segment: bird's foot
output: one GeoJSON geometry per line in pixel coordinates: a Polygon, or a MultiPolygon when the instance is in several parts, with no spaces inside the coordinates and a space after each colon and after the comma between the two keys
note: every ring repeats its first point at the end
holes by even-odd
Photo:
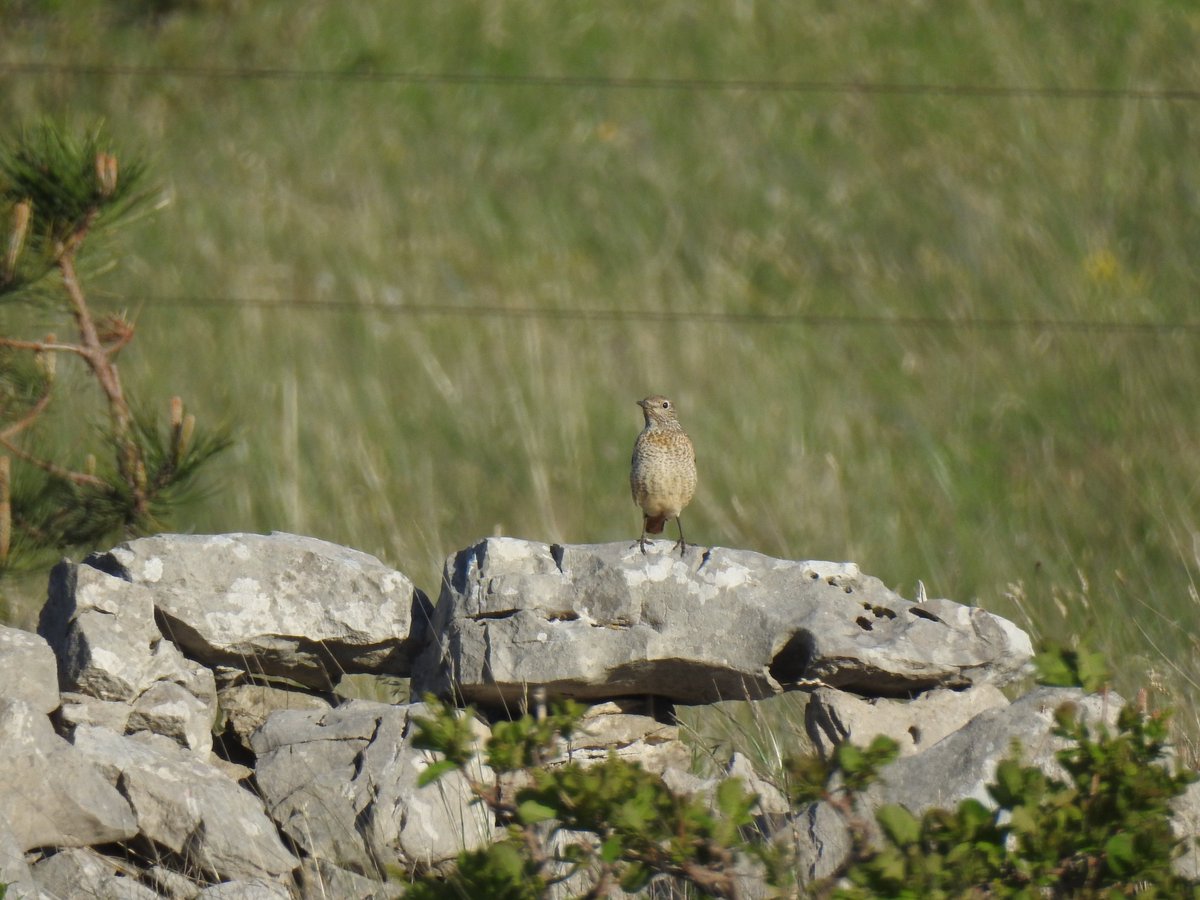
{"type": "Polygon", "coordinates": [[[647,539],[643,536],[629,546],[631,550],[634,547],[639,547],[642,554],[647,554],[647,539]]]}
{"type": "Polygon", "coordinates": [[[673,550],[677,548],[680,550],[680,554],[681,558],[686,554],[687,545],[681,537],[675,544],[672,549],[673,550]]]}

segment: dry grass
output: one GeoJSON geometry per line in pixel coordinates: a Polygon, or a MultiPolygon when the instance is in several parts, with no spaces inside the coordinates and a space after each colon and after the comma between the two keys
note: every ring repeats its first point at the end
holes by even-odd
{"type": "MultiPolygon", "coordinates": [[[[1013,617],[1040,635],[1087,641],[1120,662],[1122,691],[1158,684],[1197,732],[1196,559],[1200,358],[1196,332],[710,321],[702,313],[1185,323],[1194,317],[1200,188],[1193,159],[1200,123],[1190,102],[817,92],[683,91],[342,81],[4,74],[0,112],[6,122],[46,113],[85,125],[103,117],[127,146],[147,148],[174,204],[126,238],[127,264],[103,278],[103,290],[138,314],[139,335],[124,370],[144,399],[182,394],[203,419],[235,421],[242,437],[207,503],[186,512],[179,527],[207,531],[286,529],[373,551],[433,590],[445,554],[494,531],[544,540],[595,541],[632,537],[638,520],[625,488],[628,453],[639,424],[634,400],[654,391],[672,395],[698,448],[702,485],[687,523],[696,540],[798,558],[853,559],[906,594],[916,586],[1013,617]],[[611,320],[462,314],[458,308],[634,311],[611,320]],[[165,302],[171,297],[280,299],[282,307],[165,302]]],[[[11,1],[0,59],[396,71],[574,74],[1142,88],[1194,85],[1197,19],[1180,6],[1151,2],[1115,13],[1085,3],[844,6],[739,2],[609,6],[602,14],[523,1],[495,6],[242,2],[196,3],[152,26],[82,1],[44,18],[11,1]]]]}

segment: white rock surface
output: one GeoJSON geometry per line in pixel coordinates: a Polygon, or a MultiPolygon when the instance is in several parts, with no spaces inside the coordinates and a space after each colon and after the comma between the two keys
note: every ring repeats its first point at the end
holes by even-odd
{"type": "Polygon", "coordinates": [[[422,643],[429,610],[428,602],[407,577],[369,555],[310,537],[278,534],[162,535],[130,541],[91,560],[92,564],[114,571],[151,595],[166,634],[193,659],[212,665],[239,667],[256,674],[285,677],[321,690],[330,690],[344,672],[376,672],[407,675],[414,649],[422,643]]]}
{"type": "Polygon", "coordinates": [[[596,699],[653,694],[681,704],[763,698],[798,683],[818,682],[866,694],[900,696],[934,688],[1005,682],[1017,676],[1032,654],[1030,638],[1012,624],[986,612],[939,600],[918,604],[903,599],[851,564],[778,560],[748,551],[694,548],[682,557],[663,549],[644,554],[624,543],[577,546],[548,545],[508,538],[490,538],[449,558],[428,647],[413,669],[413,690],[494,706],[520,705],[529,685],[545,685],[550,694],[596,699]]]}
{"type": "Polygon", "coordinates": [[[55,732],[45,714],[21,700],[0,700],[0,806],[12,835],[22,852],[39,847],[80,847],[129,839],[137,833],[135,818],[128,803],[103,776],[94,764],[55,732]]]}
{"type": "Polygon", "coordinates": [[[298,861],[283,845],[260,800],[221,773],[165,736],[143,733],[125,737],[102,727],[78,726],[75,732],[75,748],[100,769],[128,800],[136,815],[139,834],[186,858],[189,868],[218,880],[277,880],[297,867],[298,861]]]}

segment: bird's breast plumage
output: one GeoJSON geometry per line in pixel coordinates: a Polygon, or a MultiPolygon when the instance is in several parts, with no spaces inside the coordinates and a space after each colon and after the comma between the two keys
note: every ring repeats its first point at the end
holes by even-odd
{"type": "Polygon", "coordinates": [[[676,517],[690,501],[695,491],[697,480],[694,447],[681,427],[663,427],[651,423],[642,431],[636,440],[632,459],[630,480],[633,499],[648,516],[676,517]]]}

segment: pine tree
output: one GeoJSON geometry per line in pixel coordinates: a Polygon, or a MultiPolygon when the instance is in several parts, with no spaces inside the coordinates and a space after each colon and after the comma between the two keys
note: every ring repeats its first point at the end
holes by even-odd
{"type": "Polygon", "coordinates": [[[144,212],[159,193],[143,186],[146,167],[140,160],[118,157],[109,139],[99,130],[79,136],[51,123],[29,128],[0,149],[0,574],[44,561],[46,553],[93,546],[104,540],[160,529],[171,509],[180,503],[200,467],[230,443],[226,433],[201,434],[179,398],[171,398],[166,426],[132,405],[118,370],[117,358],[134,337],[134,325],[121,312],[98,313],[84,290],[84,276],[106,262],[96,237],[144,212]],[[55,448],[39,435],[54,409],[56,396],[80,382],[56,377],[62,368],[82,364],[85,387],[98,391],[105,414],[100,424],[80,422],[68,449],[55,448]],[[62,322],[71,334],[64,340],[51,333],[37,340],[13,337],[6,322],[17,307],[33,305],[62,322]]]}

